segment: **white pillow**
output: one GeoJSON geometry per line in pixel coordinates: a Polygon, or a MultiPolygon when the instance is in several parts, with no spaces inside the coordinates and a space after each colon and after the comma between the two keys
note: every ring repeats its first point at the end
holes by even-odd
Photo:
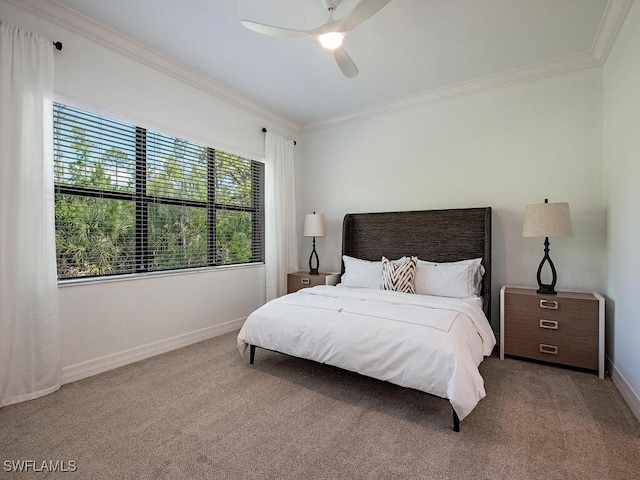
{"type": "Polygon", "coordinates": [[[467,298],[477,296],[480,292],[482,277],[484,273],[484,269],[481,264],[482,258],[466,260],[457,262],[443,263],[438,263],[421,260],[418,261],[415,278],[415,289],[417,294],[462,298],[467,298]]]}
{"type": "Polygon", "coordinates": [[[345,272],[341,278],[341,282],[344,286],[351,287],[372,288],[379,289],[381,284],[382,270],[382,261],[378,262],[363,260],[345,255],[342,256],[345,268],[345,272]]]}
{"type": "MultiPolygon", "coordinates": [[[[341,285],[348,287],[354,287],[380,289],[382,280],[382,261],[371,261],[359,259],[345,255],[342,256],[345,268],[345,272],[341,277],[341,285]]],[[[408,257],[403,257],[392,262],[395,263],[407,261],[408,257]]]]}

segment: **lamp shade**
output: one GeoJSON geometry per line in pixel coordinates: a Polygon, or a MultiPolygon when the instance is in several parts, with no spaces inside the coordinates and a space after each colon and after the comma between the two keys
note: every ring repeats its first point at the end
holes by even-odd
{"type": "Polygon", "coordinates": [[[523,237],[553,237],[572,236],[572,227],[568,203],[544,203],[542,204],[532,204],[525,207],[523,230],[523,237]]]}
{"type": "Polygon", "coordinates": [[[303,236],[308,237],[325,237],[325,223],[324,214],[318,214],[314,213],[312,214],[307,214],[305,217],[304,227],[303,232],[303,236]]]}

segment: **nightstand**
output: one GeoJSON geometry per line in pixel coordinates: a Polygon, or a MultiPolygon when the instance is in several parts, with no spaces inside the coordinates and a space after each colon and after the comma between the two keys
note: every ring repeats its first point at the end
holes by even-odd
{"type": "Polygon", "coordinates": [[[322,272],[313,275],[306,271],[298,271],[287,274],[287,293],[292,293],[304,288],[320,285],[336,285],[340,279],[340,274],[322,272]]]}
{"type": "Polygon", "coordinates": [[[537,288],[529,287],[503,286],[500,292],[500,358],[509,355],[598,371],[599,377],[604,378],[604,312],[605,304],[604,299],[599,293],[560,291],[555,295],[543,295],[536,292],[537,288]]]}

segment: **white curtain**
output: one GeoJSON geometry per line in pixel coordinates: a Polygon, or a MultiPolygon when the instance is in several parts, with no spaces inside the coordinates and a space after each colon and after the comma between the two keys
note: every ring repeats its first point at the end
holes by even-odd
{"type": "Polygon", "coordinates": [[[265,256],[266,278],[266,301],[273,299],[286,293],[286,274],[298,269],[298,238],[296,210],[294,163],[294,142],[271,132],[267,132],[265,138],[265,256]]]}
{"type": "Polygon", "coordinates": [[[58,311],[55,245],[53,174],[53,133],[52,104],[54,73],[54,56],[52,42],[4,22],[0,22],[0,407],[48,394],[59,388],[61,375],[61,344],[58,311]]]}

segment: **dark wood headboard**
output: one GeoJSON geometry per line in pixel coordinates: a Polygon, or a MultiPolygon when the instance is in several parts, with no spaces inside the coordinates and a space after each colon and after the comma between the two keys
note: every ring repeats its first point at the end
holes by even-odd
{"type": "MultiPolygon", "coordinates": [[[[343,227],[342,254],[365,260],[379,261],[382,256],[393,259],[403,256],[416,256],[421,259],[437,262],[449,262],[482,257],[482,263],[485,269],[482,287],[483,307],[485,314],[490,322],[491,301],[491,207],[477,208],[395,212],[347,214],[344,218],[343,227]]],[[[342,263],[342,273],[344,273],[344,263],[342,263]]]]}

